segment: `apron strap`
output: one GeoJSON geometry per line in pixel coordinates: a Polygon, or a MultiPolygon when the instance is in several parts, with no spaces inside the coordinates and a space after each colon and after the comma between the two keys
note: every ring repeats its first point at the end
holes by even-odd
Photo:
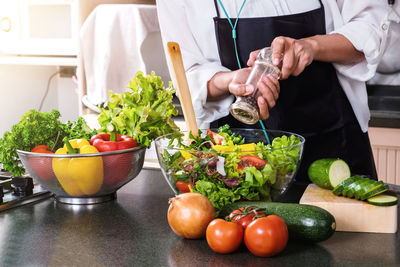
{"type": "Polygon", "coordinates": [[[219,12],[217,0],[214,0],[215,10],[216,8],[217,17],[220,18],[220,13],[219,12]]]}
{"type": "Polygon", "coordinates": [[[324,4],[323,6],[322,0],[319,0],[320,4],[322,9],[324,9],[324,4]]]}
{"type": "MultiPolygon", "coordinates": [[[[237,60],[239,69],[241,69],[242,68],[240,62],[238,52],[237,45],[236,41],[237,37],[236,27],[240,16],[240,14],[247,0],[243,0],[243,2],[240,8],[235,21],[234,24],[232,22],[221,0],[218,0],[218,1],[221,6],[232,29],[232,37],[234,42],[236,58],[237,60]]],[[[217,0],[214,0],[215,5],[218,13],[219,15],[217,0]]]]}

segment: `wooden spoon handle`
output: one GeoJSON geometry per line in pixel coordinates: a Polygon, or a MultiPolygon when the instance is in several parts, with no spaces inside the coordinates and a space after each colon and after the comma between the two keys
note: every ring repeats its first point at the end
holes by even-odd
{"type": "Polygon", "coordinates": [[[181,52],[180,48],[178,43],[172,42],[168,42],[167,47],[170,60],[177,87],[178,95],[182,108],[187,127],[192,132],[193,136],[198,136],[198,128],[193,107],[191,96],[184,68],[181,52]]]}

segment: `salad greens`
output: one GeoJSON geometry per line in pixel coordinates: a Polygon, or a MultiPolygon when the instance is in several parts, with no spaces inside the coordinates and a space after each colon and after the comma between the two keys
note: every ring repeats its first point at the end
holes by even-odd
{"type": "Polygon", "coordinates": [[[151,142],[157,137],[168,133],[179,132],[179,129],[170,117],[179,114],[172,102],[172,98],[175,91],[170,81],[168,89],[164,87],[161,77],[157,76],[152,71],[151,75],[144,76],[142,72],[138,72],[128,85],[130,91],[120,94],[109,91],[109,100],[106,104],[106,108],[102,108],[98,121],[101,126],[100,131],[109,132],[116,131],[117,133],[124,134],[131,136],[141,145],[149,147],[151,142]]]}
{"type": "MultiPolygon", "coordinates": [[[[274,138],[271,144],[258,143],[253,146],[255,150],[251,152],[243,152],[247,150],[242,146],[247,146],[243,137],[232,132],[228,125],[219,128],[217,134],[208,130],[206,135],[201,137],[200,133],[197,137],[190,136],[193,141],[190,145],[184,145],[179,136],[177,140],[178,145],[186,150],[184,153],[190,153],[191,157],[184,156],[183,151],[169,150],[177,152],[169,154],[168,149],[164,150],[162,156],[167,174],[176,182],[180,180],[188,183],[192,191],[205,195],[212,203],[217,210],[239,200],[271,200],[271,190],[282,188],[287,175],[292,176],[296,170],[300,154],[300,138],[293,135],[274,138]],[[217,146],[212,136],[224,136],[223,145],[217,146]]],[[[170,146],[173,147],[171,139],[170,146]]]]}
{"type": "Polygon", "coordinates": [[[222,136],[225,140],[225,144],[228,145],[237,145],[244,144],[244,140],[245,141],[243,137],[239,135],[237,135],[231,130],[229,125],[227,124],[218,128],[218,134],[222,136]]]}
{"type": "Polygon", "coordinates": [[[69,139],[90,137],[95,131],[89,128],[84,119],[80,116],[76,121],[72,122],[62,123],[59,119],[61,115],[59,111],[53,109],[50,113],[44,112],[40,112],[35,110],[31,110],[22,115],[20,122],[12,126],[11,131],[6,131],[0,141],[0,162],[2,162],[4,169],[12,173],[13,176],[20,176],[25,173],[25,169],[19,164],[19,159],[16,150],[18,149],[26,151],[31,151],[35,146],[43,144],[49,146],[53,151],[64,145],[62,141],[65,136],[69,139]]]}

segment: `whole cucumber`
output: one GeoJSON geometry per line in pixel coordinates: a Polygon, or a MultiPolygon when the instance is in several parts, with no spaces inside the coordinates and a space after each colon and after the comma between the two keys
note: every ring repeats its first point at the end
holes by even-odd
{"type": "Polygon", "coordinates": [[[227,206],[220,211],[219,216],[223,218],[233,211],[242,207],[253,207],[265,209],[266,214],[270,215],[274,214],[280,216],[286,223],[289,233],[289,238],[312,242],[318,242],[326,240],[332,236],[336,228],[335,218],[327,211],[319,207],[309,205],[290,203],[264,202],[254,202],[244,201],[242,202],[236,202],[227,206]]]}

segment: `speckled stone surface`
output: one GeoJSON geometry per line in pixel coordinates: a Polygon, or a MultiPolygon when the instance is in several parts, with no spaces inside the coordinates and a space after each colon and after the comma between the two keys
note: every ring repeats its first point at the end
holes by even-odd
{"type": "MultiPolygon", "coordinates": [[[[184,240],[174,234],[168,226],[166,215],[168,204],[168,198],[173,196],[172,191],[164,180],[160,171],[143,170],[138,177],[120,189],[116,200],[91,206],[74,206],[58,203],[51,199],[0,213],[0,266],[175,266],[343,266],[400,266],[400,234],[374,234],[337,232],[329,240],[316,244],[307,244],[290,241],[287,248],[280,254],[271,258],[261,258],[254,256],[243,247],[231,255],[219,255],[210,250],[205,240],[184,240]]],[[[290,200],[298,199],[305,188],[294,184],[289,192],[290,200]]]]}

